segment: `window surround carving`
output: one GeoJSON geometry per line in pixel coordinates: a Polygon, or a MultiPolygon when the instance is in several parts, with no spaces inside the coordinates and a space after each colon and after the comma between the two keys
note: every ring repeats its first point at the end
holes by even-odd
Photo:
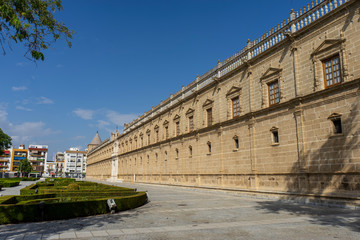
{"type": "Polygon", "coordinates": [[[284,93],[283,89],[284,83],[282,76],[282,70],[281,68],[277,68],[269,67],[267,71],[265,71],[265,72],[260,79],[261,86],[262,92],[262,108],[264,108],[270,106],[269,97],[268,85],[273,82],[278,81],[280,98],[280,102],[285,98],[283,93],[284,93]]]}
{"type": "Polygon", "coordinates": [[[332,136],[342,136],[344,131],[343,129],[343,125],[341,121],[342,115],[338,113],[332,113],[328,118],[329,121],[330,119],[331,125],[332,133],[331,131],[332,136]],[[340,129],[338,129],[337,130],[336,123],[339,124],[340,129]],[[340,130],[340,133],[339,131],[340,130]]]}
{"type": "MultiPolygon", "coordinates": [[[[204,126],[208,126],[208,112],[206,112],[210,109],[212,109],[212,113],[214,112],[213,111],[213,109],[214,101],[210,99],[208,99],[204,102],[203,107],[203,124],[204,126]]],[[[212,122],[211,126],[214,122],[214,119],[212,114],[212,121],[210,122],[212,122]]]]}
{"type": "MultiPolygon", "coordinates": [[[[347,81],[348,75],[348,67],[346,63],[345,44],[345,39],[339,38],[341,39],[326,39],[315,49],[311,55],[311,58],[313,66],[314,87],[314,91],[322,90],[326,88],[325,79],[325,75],[323,67],[323,62],[328,59],[335,56],[339,55],[340,67],[340,77],[341,81],[340,84],[347,81]]],[[[328,86],[331,87],[333,86],[328,86]]]]}
{"type": "Polygon", "coordinates": [[[235,134],[233,138],[235,146],[234,147],[233,152],[237,152],[239,149],[239,137],[236,135],[235,134]]]}
{"type": "Polygon", "coordinates": [[[174,132],[175,133],[174,136],[179,136],[181,134],[181,130],[179,129],[181,129],[180,124],[180,117],[177,113],[173,119],[174,123],[175,123],[175,127],[174,132]]]}
{"type": "Polygon", "coordinates": [[[240,114],[242,110],[241,107],[241,98],[240,100],[241,92],[241,88],[236,86],[232,86],[226,94],[228,110],[227,108],[227,115],[228,119],[231,119],[239,116],[239,115],[234,117],[233,114],[233,102],[232,100],[238,97],[239,98],[240,110],[240,114]]]}
{"type": "Polygon", "coordinates": [[[279,128],[274,126],[270,129],[271,135],[271,145],[274,146],[278,146],[280,144],[279,139],[279,128]]]}
{"type": "Polygon", "coordinates": [[[188,119],[188,124],[186,124],[186,130],[185,128],[186,133],[188,130],[188,132],[193,131],[195,130],[194,115],[194,111],[195,113],[194,109],[190,108],[186,111],[185,115],[188,119]],[[192,117],[193,124],[193,128],[191,131],[190,124],[190,119],[192,117]]]}

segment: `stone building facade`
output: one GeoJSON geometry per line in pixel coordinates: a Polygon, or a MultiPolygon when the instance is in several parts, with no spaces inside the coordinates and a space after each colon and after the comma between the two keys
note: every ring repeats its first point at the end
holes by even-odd
{"type": "Polygon", "coordinates": [[[176,93],[129,124],[125,124],[123,133],[113,132],[110,138],[89,148],[87,164],[87,178],[117,180],[176,185],[230,189],[253,192],[309,194],[308,195],[360,198],[360,144],[359,133],[360,107],[360,0],[324,0],[314,2],[298,12],[291,11],[290,17],[236,53],[176,93]]]}

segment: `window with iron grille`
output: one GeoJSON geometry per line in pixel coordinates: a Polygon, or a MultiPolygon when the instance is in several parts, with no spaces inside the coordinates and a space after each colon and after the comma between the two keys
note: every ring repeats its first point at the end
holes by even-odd
{"type": "Polygon", "coordinates": [[[180,135],[180,122],[176,122],[176,136],[180,135]]]}
{"type": "Polygon", "coordinates": [[[279,84],[277,80],[268,84],[268,90],[269,100],[269,104],[270,106],[276,104],[280,102],[280,99],[279,84]]]}
{"type": "Polygon", "coordinates": [[[233,117],[236,117],[240,115],[240,101],[239,97],[236,97],[232,99],[232,112],[233,117]]]}
{"type": "Polygon", "coordinates": [[[207,112],[207,126],[211,126],[212,124],[212,108],[210,108],[206,110],[207,112]]]}
{"type": "Polygon", "coordinates": [[[193,116],[189,116],[189,130],[190,132],[194,130],[194,125],[193,116]]]}
{"type": "Polygon", "coordinates": [[[340,68],[340,62],[339,55],[336,55],[324,61],[323,60],[323,65],[325,82],[325,86],[328,87],[339,84],[341,83],[340,68]]]}

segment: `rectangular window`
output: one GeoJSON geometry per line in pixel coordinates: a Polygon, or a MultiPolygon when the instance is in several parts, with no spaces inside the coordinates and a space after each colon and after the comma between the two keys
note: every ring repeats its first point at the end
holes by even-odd
{"type": "Polygon", "coordinates": [[[169,136],[168,130],[168,126],[166,126],[165,129],[165,136],[167,140],[169,136]]]}
{"type": "Polygon", "coordinates": [[[180,122],[176,122],[176,136],[179,136],[180,134],[180,122]]]}
{"type": "Polygon", "coordinates": [[[334,127],[334,133],[336,134],[340,134],[342,133],[342,129],[341,118],[337,118],[332,120],[334,127]]]}
{"type": "Polygon", "coordinates": [[[232,112],[233,117],[236,117],[240,115],[240,102],[239,97],[236,97],[232,99],[232,112]]]}
{"type": "Polygon", "coordinates": [[[189,119],[189,130],[190,132],[194,130],[194,125],[193,116],[190,116],[189,119]]]}
{"type": "Polygon", "coordinates": [[[156,130],[156,142],[160,141],[159,140],[159,130],[156,130]]]}
{"type": "Polygon", "coordinates": [[[235,149],[239,149],[239,142],[238,138],[234,138],[235,149]]]}
{"type": "Polygon", "coordinates": [[[150,145],[150,134],[148,134],[147,136],[148,140],[147,138],[148,142],[148,145],[150,145]]]}
{"type": "Polygon", "coordinates": [[[339,56],[337,55],[333,57],[324,61],[323,64],[324,73],[325,79],[325,83],[326,87],[328,87],[339,84],[341,83],[340,70],[340,63],[339,56]]]}
{"type": "Polygon", "coordinates": [[[273,142],[274,144],[278,144],[279,142],[279,137],[277,129],[276,131],[274,131],[272,132],[273,138],[273,142]]]}
{"type": "Polygon", "coordinates": [[[277,80],[268,84],[269,104],[270,106],[276,104],[280,102],[280,99],[279,84],[277,80]]]}
{"type": "Polygon", "coordinates": [[[206,110],[207,112],[207,126],[211,126],[212,124],[212,108],[210,108],[206,110]]]}

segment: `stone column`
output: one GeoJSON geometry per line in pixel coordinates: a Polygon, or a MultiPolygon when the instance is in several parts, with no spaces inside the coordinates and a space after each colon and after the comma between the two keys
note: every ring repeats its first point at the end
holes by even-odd
{"type": "Polygon", "coordinates": [[[250,155],[251,169],[251,173],[254,175],[249,177],[249,185],[251,189],[257,189],[257,182],[256,175],[257,171],[256,158],[256,146],[255,127],[255,119],[253,115],[252,117],[249,121],[248,127],[249,131],[250,149],[250,155]]]}
{"type": "Polygon", "coordinates": [[[301,103],[299,103],[299,105],[295,107],[294,116],[296,126],[296,130],[297,146],[298,156],[299,170],[302,172],[306,172],[307,168],[307,165],[305,153],[305,138],[304,134],[303,117],[303,111],[301,103]]]}

